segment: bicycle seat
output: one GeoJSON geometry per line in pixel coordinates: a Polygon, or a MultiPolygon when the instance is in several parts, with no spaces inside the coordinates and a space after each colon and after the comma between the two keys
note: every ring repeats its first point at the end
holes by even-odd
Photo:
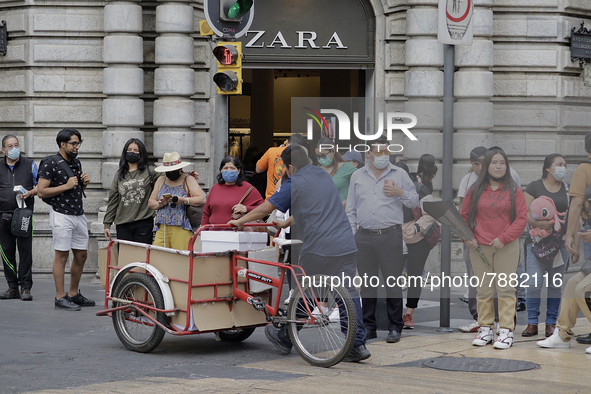
{"type": "Polygon", "coordinates": [[[283,249],[286,249],[292,246],[296,246],[301,245],[304,243],[300,240],[294,239],[289,239],[275,238],[274,237],[273,242],[283,249]]]}

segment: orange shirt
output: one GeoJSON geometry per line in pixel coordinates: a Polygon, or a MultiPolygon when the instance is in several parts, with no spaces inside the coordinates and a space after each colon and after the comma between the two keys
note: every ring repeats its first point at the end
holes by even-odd
{"type": "Polygon", "coordinates": [[[261,170],[267,170],[266,200],[275,193],[275,185],[281,178],[285,169],[285,166],[281,158],[281,154],[286,147],[273,147],[268,149],[260,160],[256,164],[261,170]]]}

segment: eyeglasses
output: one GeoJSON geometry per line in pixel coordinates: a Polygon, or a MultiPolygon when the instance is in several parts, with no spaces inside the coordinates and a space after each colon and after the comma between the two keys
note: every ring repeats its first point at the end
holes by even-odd
{"type": "Polygon", "coordinates": [[[173,196],[172,199],[172,203],[170,205],[171,208],[175,208],[177,207],[178,197],[179,196],[173,196]]]}
{"type": "Polygon", "coordinates": [[[385,154],[389,155],[389,151],[383,150],[385,151],[381,151],[373,152],[371,153],[375,156],[381,156],[385,154]]]}
{"type": "Polygon", "coordinates": [[[324,158],[326,158],[329,154],[335,152],[331,150],[332,151],[330,151],[326,153],[324,153],[316,154],[317,159],[324,158]]]}
{"type": "Polygon", "coordinates": [[[74,147],[79,147],[81,146],[83,141],[81,139],[79,142],[73,141],[68,141],[67,144],[69,144],[74,147]]]}

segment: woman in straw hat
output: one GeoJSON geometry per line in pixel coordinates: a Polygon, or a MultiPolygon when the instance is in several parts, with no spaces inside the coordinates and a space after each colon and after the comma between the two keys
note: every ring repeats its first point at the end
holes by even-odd
{"type": "Polygon", "coordinates": [[[182,250],[187,250],[189,241],[193,234],[191,224],[186,214],[185,205],[200,206],[205,203],[206,197],[195,178],[184,173],[181,169],[191,164],[181,160],[180,155],[176,152],[164,154],[162,165],[156,168],[156,172],[164,173],[165,177],[158,178],[149,200],[149,207],[157,211],[155,222],[156,235],[154,241],[154,245],[167,247],[182,250]]]}

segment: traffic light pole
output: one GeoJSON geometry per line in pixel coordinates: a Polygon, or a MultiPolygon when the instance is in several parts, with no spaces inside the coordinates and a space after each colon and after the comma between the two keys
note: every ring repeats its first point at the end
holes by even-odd
{"type": "MultiPolygon", "coordinates": [[[[211,86],[211,95],[213,96],[214,106],[214,113],[213,124],[211,129],[213,141],[212,147],[213,151],[212,157],[213,161],[212,165],[215,173],[222,160],[228,154],[228,142],[229,138],[228,131],[229,126],[228,121],[228,96],[224,95],[220,95],[216,93],[217,86],[212,79],[211,86]]],[[[216,59],[212,55],[210,63],[210,69],[215,70],[217,66],[216,59]]]]}

